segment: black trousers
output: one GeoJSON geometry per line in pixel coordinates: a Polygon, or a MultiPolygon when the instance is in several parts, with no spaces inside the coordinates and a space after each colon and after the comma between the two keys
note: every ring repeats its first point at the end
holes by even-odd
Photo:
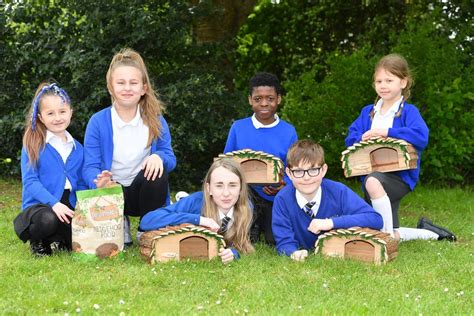
{"type": "MultiPolygon", "coordinates": [[[[373,177],[380,181],[390,201],[392,210],[393,226],[395,228],[400,228],[399,221],[398,212],[401,199],[411,191],[409,186],[398,176],[392,173],[373,172],[366,177],[365,180],[366,182],[369,177],[373,177]]],[[[366,190],[364,190],[365,198],[366,202],[371,204],[371,200],[366,190]]],[[[365,188],[365,181],[364,186],[365,188]]]]}
{"type": "MultiPolygon", "coordinates": [[[[71,245],[71,225],[60,221],[50,205],[43,204],[36,204],[27,208],[16,217],[14,221],[14,228],[19,238],[25,242],[29,240],[34,241],[43,241],[48,244],[55,242],[64,242],[69,248],[71,245]]],[[[69,201],[70,190],[65,190],[60,201],[74,211],[69,201]]]]}
{"type": "Polygon", "coordinates": [[[161,178],[157,178],[154,180],[147,180],[144,176],[144,172],[142,169],[137,175],[130,186],[126,187],[123,186],[124,198],[124,214],[130,216],[137,216],[142,217],[149,212],[165,205],[166,200],[168,193],[168,175],[164,172],[161,178]]]}
{"type": "Polygon", "coordinates": [[[270,245],[275,245],[275,241],[273,236],[272,227],[272,211],[273,203],[263,198],[253,189],[249,187],[251,193],[251,197],[254,209],[253,216],[253,220],[250,233],[250,238],[252,243],[256,243],[259,239],[261,233],[264,233],[265,242],[270,245]]]}

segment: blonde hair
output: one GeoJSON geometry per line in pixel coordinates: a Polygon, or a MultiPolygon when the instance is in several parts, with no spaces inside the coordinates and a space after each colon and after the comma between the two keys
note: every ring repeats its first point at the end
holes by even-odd
{"type": "Polygon", "coordinates": [[[70,98],[64,90],[58,87],[56,83],[51,81],[44,81],[39,84],[34,96],[25,121],[25,130],[22,141],[24,147],[27,153],[30,165],[36,167],[41,152],[45,145],[46,133],[47,129],[43,122],[39,118],[38,116],[41,111],[42,101],[45,96],[56,96],[61,98],[63,103],[71,107],[70,98]]]}
{"type": "MultiPolygon", "coordinates": [[[[162,128],[160,120],[157,118],[162,114],[164,107],[163,103],[159,99],[157,94],[154,90],[148,74],[146,66],[140,54],[129,48],[124,48],[114,55],[108,69],[106,76],[108,90],[113,92],[112,81],[112,75],[116,68],[123,66],[129,66],[137,68],[141,72],[143,84],[146,85],[145,93],[141,98],[139,102],[140,106],[140,114],[143,120],[144,124],[148,126],[149,130],[149,136],[147,146],[150,146],[153,140],[160,137],[162,128]]],[[[111,92],[112,104],[116,100],[111,92]]]]}
{"type": "MultiPolygon", "coordinates": [[[[406,87],[402,89],[403,102],[405,101],[410,97],[411,93],[411,87],[413,86],[414,82],[408,63],[404,57],[398,54],[390,54],[381,58],[375,67],[373,77],[373,82],[375,82],[375,76],[378,71],[382,69],[399,78],[407,81],[406,87]]],[[[403,107],[401,105],[399,109],[395,116],[396,117],[400,117],[401,113],[403,107]]],[[[377,96],[373,106],[381,99],[377,96]]],[[[372,119],[375,113],[373,109],[370,114],[372,119]]]]}
{"type": "Polygon", "coordinates": [[[286,159],[288,168],[296,167],[302,163],[304,164],[307,163],[307,164],[323,166],[325,164],[324,151],[321,145],[318,144],[309,139],[304,139],[296,142],[289,148],[286,159]]]}
{"type": "Polygon", "coordinates": [[[210,195],[206,186],[211,184],[210,183],[213,171],[220,167],[222,167],[228,170],[238,176],[240,180],[240,192],[239,197],[234,207],[234,220],[232,225],[223,236],[227,244],[236,248],[239,252],[246,253],[250,253],[254,251],[254,249],[250,241],[249,236],[250,228],[252,220],[252,211],[249,202],[248,188],[242,171],[238,163],[228,158],[224,158],[214,161],[214,162],[209,169],[204,179],[203,188],[204,201],[201,213],[206,217],[214,219],[217,223],[221,224],[218,209],[216,204],[210,195]]]}

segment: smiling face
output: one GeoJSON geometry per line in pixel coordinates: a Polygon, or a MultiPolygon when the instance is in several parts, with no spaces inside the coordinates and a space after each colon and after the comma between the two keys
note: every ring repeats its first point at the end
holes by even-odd
{"type": "Polygon", "coordinates": [[[65,132],[70,123],[72,115],[72,110],[69,104],[63,102],[60,96],[56,95],[46,95],[41,98],[40,105],[40,109],[38,117],[43,124],[45,125],[46,129],[62,139],[65,137],[65,132]]]}
{"type": "Polygon", "coordinates": [[[407,85],[407,79],[402,79],[387,71],[383,68],[381,68],[376,71],[374,78],[374,86],[377,94],[384,100],[384,104],[391,106],[392,104],[400,99],[402,95],[402,91],[407,85]]]}
{"type": "Polygon", "coordinates": [[[145,94],[147,86],[143,83],[142,74],[138,68],[131,66],[119,66],[113,70],[111,78],[111,90],[110,92],[114,98],[116,106],[127,108],[137,106],[142,96],[145,94]]]}
{"type": "Polygon", "coordinates": [[[281,96],[277,94],[277,93],[274,87],[266,86],[259,86],[254,88],[252,94],[248,98],[250,106],[251,105],[257,119],[261,124],[267,125],[273,123],[275,120],[274,116],[281,101],[281,96]]]}
{"type": "Polygon", "coordinates": [[[210,179],[209,183],[206,183],[206,188],[212,199],[216,204],[219,210],[220,210],[225,214],[235,205],[238,200],[240,194],[241,186],[240,178],[236,174],[225,168],[221,166],[215,169],[210,176],[210,179]]]}
{"type": "Polygon", "coordinates": [[[309,163],[299,163],[298,166],[292,167],[291,170],[287,166],[286,172],[290,179],[291,179],[294,186],[308,201],[311,201],[314,197],[321,184],[322,180],[327,172],[327,167],[326,163],[321,166],[313,165],[309,163]],[[300,178],[294,177],[292,170],[305,170],[322,167],[321,168],[317,176],[311,177],[308,172],[304,172],[304,176],[300,178]]]}

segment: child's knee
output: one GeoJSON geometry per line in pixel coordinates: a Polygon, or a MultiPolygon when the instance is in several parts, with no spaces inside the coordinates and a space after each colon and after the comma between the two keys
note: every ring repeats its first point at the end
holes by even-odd
{"type": "Polygon", "coordinates": [[[365,187],[367,191],[371,198],[377,197],[386,193],[381,182],[375,177],[368,175],[365,182],[365,187]]]}

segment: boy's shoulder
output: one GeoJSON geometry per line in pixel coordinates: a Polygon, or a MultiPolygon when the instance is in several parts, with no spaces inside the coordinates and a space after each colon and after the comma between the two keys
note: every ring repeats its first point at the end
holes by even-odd
{"type": "Polygon", "coordinates": [[[345,184],[341,182],[336,181],[324,178],[321,185],[323,192],[326,192],[328,196],[332,196],[337,199],[339,199],[341,195],[348,195],[346,194],[353,195],[353,194],[357,195],[357,193],[353,191],[350,187],[345,184]]]}
{"type": "Polygon", "coordinates": [[[252,124],[252,116],[251,116],[240,119],[236,120],[235,120],[232,125],[235,126],[247,125],[252,124]]]}
{"type": "Polygon", "coordinates": [[[280,118],[279,125],[281,124],[283,126],[290,129],[295,130],[296,130],[294,126],[290,123],[280,118]]]}
{"type": "Polygon", "coordinates": [[[286,200],[295,195],[296,188],[294,186],[292,182],[288,183],[279,191],[275,197],[275,199],[281,199],[286,200]]]}

